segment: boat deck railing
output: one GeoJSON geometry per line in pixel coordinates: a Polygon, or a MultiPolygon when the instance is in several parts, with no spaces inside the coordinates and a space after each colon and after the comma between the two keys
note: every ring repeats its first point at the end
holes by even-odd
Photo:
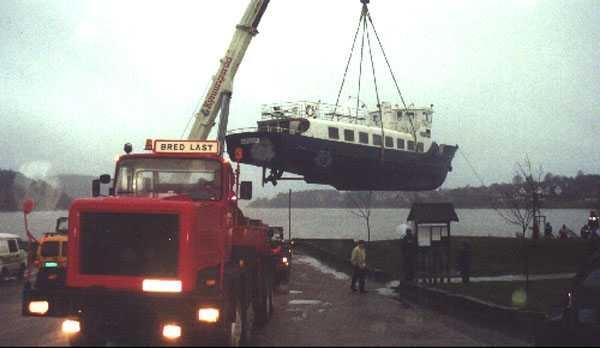
{"type": "Polygon", "coordinates": [[[271,133],[280,133],[293,134],[297,133],[292,129],[291,131],[290,129],[285,127],[270,126],[262,125],[264,126],[256,127],[246,127],[229,130],[227,131],[227,135],[232,134],[247,133],[261,131],[271,133]]]}
{"type": "Polygon", "coordinates": [[[319,102],[301,101],[297,102],[288,102],[268,104],[263,104],[261,108],[261,119],[264,120],[288,118],[313,118],[334,121],[342,121],[361,124],[368,120],[368,112],[366,107],[360,108],[357,113],[356,108],[349,107],[344,105],[337,105],[319,102]]]}

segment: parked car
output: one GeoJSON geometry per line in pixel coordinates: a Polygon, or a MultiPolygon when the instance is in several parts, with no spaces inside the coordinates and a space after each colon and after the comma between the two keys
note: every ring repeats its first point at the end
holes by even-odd
{"type": "Polygon", "coordinates": [[[535,344],[541,346],[566,346],[581,345],[600,346],[600,254],[596,254],[576,275],[573,280],[573,285],[564,298],[564,306],[561,312],[552,316],[545,321],[541,329],[536,331],[535,344]]]}
{"type": "Polygon", "coordinates": [[[19,236],[12,234],[0,233],[0,280],[3,280],[9,277],[15,276],[20,279],[23,279],[24,274],[27,267],[27,252],[23,247],[24,245],[19,236]]]}

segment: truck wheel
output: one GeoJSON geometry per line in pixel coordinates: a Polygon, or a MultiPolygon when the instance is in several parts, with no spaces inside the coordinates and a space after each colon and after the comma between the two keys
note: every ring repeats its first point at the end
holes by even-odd
{"type": "Polygon", "coordinates": [[[261,326],[265,325],[269,320],[272,314],[272,303],[273,285],[270,277],[264,277],[263,283],[259,293],[259,296],[256,308],[257,322],[258,325],[261,326]]]}
{"type": "Polygon", "coordinates": [[[17,275],[17,279],[21,281],[22,279],[23,281],[25,273],[26,269],[26,266],[23,264],[22,264],[19,271],[17,275]]]}
{"type": "Polygon", "coordinates": [[[219,345],[235,347],[243,346],[248,344],[251,334],[251,325],[253,325],[254,319],[254,314],[253,306],[243,299],[243,296],[239,296],[236,300],[235,307],[231,321],[224,329],[224,335],[222,340],[219,345]]]}
{"type": "Polygon", "coordinates": [[[73,336],[69,337],[69,346],[81,347],[100,346],[105,346],[107,342],[95,332],[94,327],[95,327],[94,322],[86,322],[85,320],[79,319],[81,324],[81,331],[77,334],[73,336]]]}
{"type": "Polygon", "coordinates": [[[73,337],[69,337],[69,345],[73,347],[90,347],[105,346],[106,342],[102,339],[91,334],[87,334],[83,331],[73,337]]]}

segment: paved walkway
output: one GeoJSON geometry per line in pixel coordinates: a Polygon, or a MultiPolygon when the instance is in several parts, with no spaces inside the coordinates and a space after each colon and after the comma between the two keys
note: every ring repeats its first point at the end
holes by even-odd
{"type": "Polygon", "coordinates": [[[528,343],[506,336],[494,331],[473,326],[456,319],[449,317],[397,300],[397,296],[386,296],[385,285],[368,282],[367,287],[370,292],[364,295],[351,292],[349,285],[349,277],[320,264],[317,260],[303,255],[296,255],[293,260],[292,276],[289,285],[281,290],[275,297],[274,302],[275,309],[272,321],[255,335],[254,344],[265,346],[314,346],[318,345],[333,346],[367,346],[430,345],[434,346],[524,345],[528,343]]]}

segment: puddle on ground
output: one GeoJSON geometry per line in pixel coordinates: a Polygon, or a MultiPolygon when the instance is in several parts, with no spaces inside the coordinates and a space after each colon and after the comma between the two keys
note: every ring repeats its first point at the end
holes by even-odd
{"type": "Polygon", "coordinates": [[[390,288],[379,288],[375,291],[380,295],[391,297],[393,297],[397,296],[397,294],[395,290],[390,288]]]}
{"type": "Polygon", "coordinates": [[[301,299],[299,300],[295,300],[289,301],[288,305],[316,305],[321,304],[322,301],[318,300],[305,300],[301,299]]]}

